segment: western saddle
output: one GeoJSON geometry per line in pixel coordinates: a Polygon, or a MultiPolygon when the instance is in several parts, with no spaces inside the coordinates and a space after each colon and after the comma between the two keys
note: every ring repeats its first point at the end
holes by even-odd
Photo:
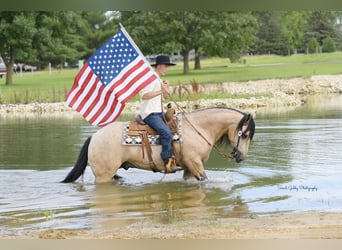
{"type": "MultiPolygon", "coordinates": [[[[152,158],[152,150],[148,135],[159,135],[159,133],[157,132],[144,122],[140,114],[135,117],[135,119],[131,121],[129,125],[129,129],[127,135],[130,136],[140,136],[142,141],[141,143],[142,147],[142,151],[143,159],[145,156],[145,149],[148,156],[149,164],[153,172],[161,172],[157,167],[152,158]]],[[[174,134],[178,133],[178,120],[175,114],[175,109],[168,106],[167,110],[164,114],[164,118],[166,123],[171,129],[172,133],[174,134]]],[[[166,173],[170,173],[174,172],[169,165],[173,164],[176,165],[174,158],[173,161],[169,163],[166,169],[166,173]]]]}

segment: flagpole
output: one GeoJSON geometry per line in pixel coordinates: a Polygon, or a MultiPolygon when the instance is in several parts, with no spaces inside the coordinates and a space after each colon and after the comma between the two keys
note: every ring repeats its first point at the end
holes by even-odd
{"type": "Polygon", "coordinates": [[[162,79],[159,76],[152,68],[150,64],[145,57],[139,48],[135,43],[134,41],[125,29],[123,25],[120,22],[119,24],[122,31],[126,36],[127,38],[131,43],[136,50],[141,56],[146,64],[148,64],[151,70],[153,71],[160,83],[161,84],[163,83],[162,79]]]}
{"type": "MultiPolygon", "coordinates": [[[[163,87],[163,81],[157,73],[152,68],[149,62],[148,62],[143,54],[139,48],[135,43],[134,41],[130,36],[121,23],[119,23],[120,26],[122,31],[126,36],[134,47],[142,57],[145,63],[149,65],[150,69],[154,72],[154,74],[157,78],[160,83],[162,89],[163,87]]],[[[162,100],[163,98],[163,94],[161,94],[162,98],[161,99],[161,108],[163,111],[163,105],[162,100]]],[[[166,120],[163,114],[165,122],[166,120]]]]}
{"type": "MultiPolygon", "coordinates": [[[[147,64],[148,62],[148,65],[150,65],[143,54],[139,48],[135,43],[134,41],[125,29],[121,23],[119,23],[120,26],[122,31],[123,31],[128,39],[134,47],[142,57],[147,64]]],[[[150,68],[152,68],[151,65],[150,68]]]]}

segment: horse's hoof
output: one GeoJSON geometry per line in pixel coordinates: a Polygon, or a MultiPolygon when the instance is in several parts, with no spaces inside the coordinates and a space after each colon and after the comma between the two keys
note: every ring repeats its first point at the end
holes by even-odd
{"type": "Polygon", "coordinates": [[[207,176],[204,174],[205,175],[197,176],[196,175],[196,179],[199,181],[203,181],[207,180],[207,176]]]}
{"type": "Polygon", "coordinates": [[[117,180],[121,179],[124,178],[119,175],[115,174],[112,178],[112,179],[117,180]]]}
{"type": "Polygon", "coordinates": [[[183,175],[183,179],[186,180],[191,179],[189,178],[193,177],[192,173],[187,169],[185,169],[183,175]]]}

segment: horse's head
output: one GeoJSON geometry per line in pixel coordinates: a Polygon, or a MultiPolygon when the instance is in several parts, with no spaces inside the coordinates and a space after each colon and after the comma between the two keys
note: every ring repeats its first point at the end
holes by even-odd
{"type": "Polygon", "coordinates": [[[235,123],[229,126],[228,131],[217,141],[215,146],[218,146],[222,144],[229,145],[233,148],[233,150],[230,156],[226,155],[227,154],[222,154],[224,158],[235,158],[236,162],[240,162],[246,159],[250,143],[253,138],[255,130],[255,121],[254,123],[255,114],[251,115],[252,114],[244,114],[243,112],[243,117],[235,123]]]}
{"type": "Polygon", "coordinates": [[[233,148],[233,150],[231,154],[232,156],[236,161],[236,162],[240,162],[246,159],[250,143],[253,138],[255,130],[255,121],[254,123],[255,113],[254,115],[250,114],[244,114],[244,115],[237,125],[236,129],[233,133],[229,133],[228,135],[231,145],[233,148]]]}

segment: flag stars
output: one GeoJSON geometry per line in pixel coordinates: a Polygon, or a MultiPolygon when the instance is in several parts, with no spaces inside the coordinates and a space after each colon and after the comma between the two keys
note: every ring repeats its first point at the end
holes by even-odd
{"type": "Polygon", "coordinates": [[[130,42],[123,33],[119,32],[118,34],[113,37],[109,42],[98,50],[88,61],[89,66],[91,67],[104,84],[110,83],[124,68],[138,57],[138,53],[130,42]]]}

